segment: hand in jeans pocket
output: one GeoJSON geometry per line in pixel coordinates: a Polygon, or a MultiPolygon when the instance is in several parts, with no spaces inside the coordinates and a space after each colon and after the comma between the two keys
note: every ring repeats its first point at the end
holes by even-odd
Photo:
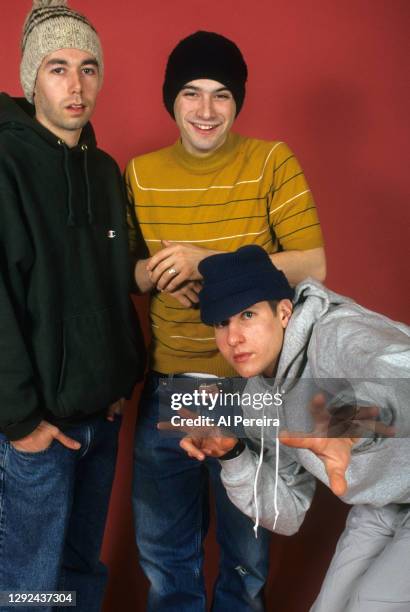
{"type": "Polygon", "coordinates": [[[32,453],[41,452],[47,450],[55,439],[56,440],[68,448],[74,450],[78,450],[81,446],[79,442],[67,436],[55,426],[48,422],[43,420],[39,424],[31,433],[21,439],[12,441],[10,442],[14,449],[18,451],[32,453]]]}

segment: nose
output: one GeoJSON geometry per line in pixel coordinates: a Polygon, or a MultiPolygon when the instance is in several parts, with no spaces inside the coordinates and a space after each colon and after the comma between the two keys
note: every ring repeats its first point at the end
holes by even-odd
{"type": "Polygon", "coordinates": [[[204,119],[210,119],[214,115],[213,102],[212,96],[206,93],[201,96],[200,105],[198,111],[198,116],[204,119]]]}
{"type": "Polygon", "coordinates": [[[229,324],[227,336],[227,342],[229,346],[234,347],[243,342],[244,338],[239,325],[235,322],[230,322],[229,324]]]}
{"type": "Polygon", "coordinates": [[[81,76],[75,69],[70,75],[69,87],[70,93],[75,94],[80,94],[82,90],[82,85],[81,76]]]}

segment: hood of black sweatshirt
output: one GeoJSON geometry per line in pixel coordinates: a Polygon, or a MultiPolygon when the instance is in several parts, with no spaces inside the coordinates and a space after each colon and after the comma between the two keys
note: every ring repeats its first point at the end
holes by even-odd
{"type": "MultiPolygon", "coordinates": [[[[0,131],[7,130],[26,130],[28,139],[31,136],[35,137],[39,145],[43,142],[55,147],[59,146],[58,142],[60,139],[35,119],[35,107],[24,98],[14,98],[5,93],[0,93],[0,131]]],[[[78,146],[85,144],[89,147],[96,147],[97,143],[92,125],[88,122],[82,130],[79,141],[78,146]]]]}
{"type": "MultiPolygon", "coordinates": [[[[75,225],[79,223],[78,215],[79,211],[75,212],[76,202],[84,198],[86,202],[88,222],[93,223],[96,204],[91,197],[89,179],[88,160],[97,150],[97,143],[92,125],[88,122],[81,131],[79,142],[74,147],[70,147],[60,138],[37,121],[35,117],[35,107],[24,98],[13,98],[5,93],[0,93],[0,133],[14,134],[18,143],[23,139],[25,144],[31,145],[38,150],[38,159],[53,153],[58,149],[62,156],[67,185],[67,225],[75,225]],[[78,170],[77,159],[81,159],[82,171],[78,170]],[[84,196],[80,195],[84,190],[84,196]]],[[[10,142],[9,147],[13,146],[10,142]]]]}

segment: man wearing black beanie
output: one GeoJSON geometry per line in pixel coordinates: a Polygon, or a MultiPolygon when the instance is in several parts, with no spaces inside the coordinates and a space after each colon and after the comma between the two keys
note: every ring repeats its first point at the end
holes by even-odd
{"type": "Polygon", "coordinates": [[[247,78],[247,66],[239,49],[233,42],[222,36],[212,32],[199,32],[182,40],[173,51],[168,59],[163,86],[163,98],[164,104],[171,116],[175,119],[174,104],[177,95],[186,84],[199,76],[224,84],[233,96],[236,106],[236,115],[238,115],[243,105],[245,94],[245,85],[247,78]]]}
{"type": "Polygon", "coordinates": [[[299,164],[287,145],[278,141],[269,142],[240,136],[230,130],[244,103],[247,67],[241,52],[234,42],[217,33],[199,31],[180,41],[168,58],[163,87],[163,104],[180,129],[180,140],[171,146],[131,160],[127,167],[126,178],[130,204],[131,241],[135,246],[137,284],[142,292],[151,292],[152,341],[150,367],[139,412],[135,456],[134,509],[141,564],[151,583],[148,609],[159,612],[176,608],[185,612],[198,612],[207,606],[202,571],[203,555],[202,544],[208,526],[207,483],[211,480],[217,507],[218,537],[221,549],[220,571],[213,598],[213,611],[230,610],[264,610],[262,593],[269,566],[269,537],[264,529],[255,540],[251,522],[231,504],[221,483],[219,463],[211,458],[203,468],[184,455],[176,440],[164,439],[158,433],[159,390],[168,389],[174,378],[198,388],[205,377],[230,377],[235,373],[218,353],[213,336],[200,320],[197,305],[201,281],[198,265],[207,255],[234,250],[246,244],[259,244],[294,285],[309,275],[323,281],[325,274],[325,261],[321,231],[313,198],[299,164]],[[142,250],[137,235],[144,237],[142,250]]]}

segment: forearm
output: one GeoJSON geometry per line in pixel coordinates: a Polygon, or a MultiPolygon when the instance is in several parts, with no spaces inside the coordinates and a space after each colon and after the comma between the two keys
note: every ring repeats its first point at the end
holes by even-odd
{"type": "MultiPolygon", "coordinates": [[[[310,505],[313,495],[315,484],[313,477],[296,464],[292,463],[279,471],[277,486],[277,505],[279,514],[276,520],[274,503],[275,497],[275,473],[274,464],[275,458],[272,454],[269,463],[265,457],[258,477],[257,492],[259,524],[272,531],[275,524],[275,532],[285,535],[291,535],[297,532],[310,505]]],[[[257,469],[258,457],[246,447],[244,451],[236,458],[222,462],[221,478],[230,499],[243,513],[256,520],[256,508],[254,496],[254,485],[257,469]]]]}
{"type": "Polygon", "coordinates": [[[12,274],[0,274],[0,377],[1,381],[0,390],[0,430],[11,440],[17,439],[28,434],[37,427],[42,418],[42,411],[39,404],[40,399],[32,366],[31,357],[27,349],[27,334],[25,330],[29,316],[25,309],[26,298],[23,283],[17,271],[12,274]]]}
{"type": "Polygon", "coordinates": [[[323,247],[313,248],[315,249],[303,250],[294,250],[278,252],[271,255],[271,259],[273,263],[278,269],[282,270],[287,277],[290,284],[294,286],[309,276],[321,282],[325,281],[326,273],[326,260],[323,247]]]}

